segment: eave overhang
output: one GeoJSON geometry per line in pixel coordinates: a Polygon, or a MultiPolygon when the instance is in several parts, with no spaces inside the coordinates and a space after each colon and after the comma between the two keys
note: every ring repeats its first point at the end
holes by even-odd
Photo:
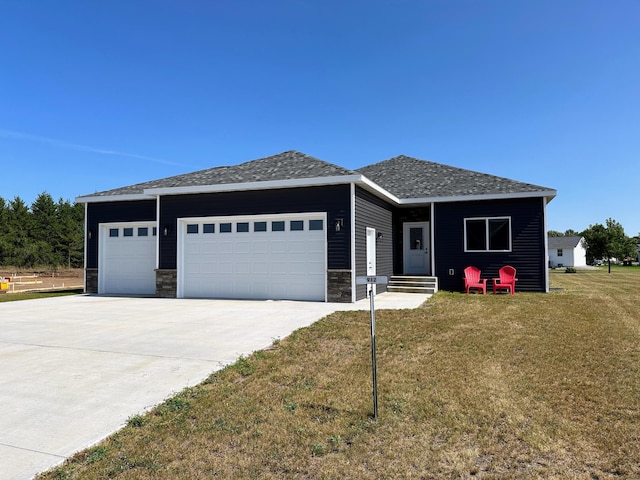
{"type": "Polygon", "coordinates": [[[434,203],[473,201],[502,200],[525,198],[546,198],[549,203],[558,193],[554,190],[507,193],[496,193],[472,195],[408,198],[399,198],[361,174],[339,176],[253,182],[190,186],[149,188],[144,189],[142,193],[115,195],[90,195],[78,197],[74,200],[78,203],[92,203],[149,200],[155,199],[159,196],[167,196],[241,191],[283,189],[344,184],[355,184],[381,198],[397,206],[409,206],[428,205],[434,203]]]}

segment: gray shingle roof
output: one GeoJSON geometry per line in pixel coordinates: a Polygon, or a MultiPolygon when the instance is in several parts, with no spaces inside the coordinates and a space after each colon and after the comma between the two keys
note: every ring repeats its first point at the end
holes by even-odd
{"type": "Polygon", "coordinates": [[[132,185],[95,193],[87,196],[110,196],[136,194],[142,194],[145,189],[200,186],[258,182],[297,179],[344,176],[358,174],[355,172],[296,151],[288,151],[279,154],[247,162],[233,166],[223,166],[132,185]]]}
{"type": "Polygon", "coordinates": [[[560,237],[548,237],[548,243],[549,249],[568,249],[575,248],[579,243],[582,237],[578,236],[562,236],[560,237]]]}
{"type": "Polygon", "coordinates": [[[491,195],[538,192],[547,192],[553,189],[477,172],[454,167],[402,155],[361,168],[357,170],[371,180],[400,199],[421,198],[457,197],[479,195],[491,195]]]}
{"type": "Polygon", "coordinates": [[[296,180],[326,177],[364,176],[399,199],[447,198],[480,195],[486,196],[508,194],[553,192],[552,189],[418,159],[402,155],[367,166],[354,171],[329,163],[296,151],[288,151],[282,153],[232,166],[222,166],[90,194],[83,197],[106,197],[143,194],[148,189],[208,186],[255,183],[271,181],[296,180]]]}

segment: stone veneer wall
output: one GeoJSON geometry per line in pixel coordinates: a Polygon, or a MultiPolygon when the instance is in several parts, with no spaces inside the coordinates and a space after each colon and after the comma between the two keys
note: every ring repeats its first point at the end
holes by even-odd
{"type": "Polygon", "coordinates": [[[327,270],[327,302],[352,303],[352,283],[351,270],[327,270]]]}
{"type": "Polygon", "coordinates": [[[98,293],[98,269],[94,268],[85,268],[85,293],[98,293]]]}
{"type": "Polygon", "coordinates": [[[177,298],[177,270],[173,269],[156,269],[156,296],[166,298],[177,298]]]}

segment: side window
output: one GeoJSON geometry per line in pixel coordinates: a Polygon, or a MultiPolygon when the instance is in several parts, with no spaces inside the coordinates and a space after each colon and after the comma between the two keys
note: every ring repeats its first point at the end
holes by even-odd
{"type": "Polygon", "coordinates": [[[489,217],[487,218],[470,218],[464,220],[465,251],[472,252],[500,252],[511,251],[511,221],[510,217],[489,217]]]}

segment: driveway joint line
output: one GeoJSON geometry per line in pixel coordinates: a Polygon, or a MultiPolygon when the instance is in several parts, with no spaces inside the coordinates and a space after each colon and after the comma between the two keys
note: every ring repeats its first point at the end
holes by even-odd
{"type": "Polygon", "coordinates": [[[178,356],[171,356],[155,354],[134,353],[123,351],[118,351],[82,348],[64,346],[39,344],[22,342],[16,342],[0,341],[2,343],[9,345],[27,346],[52,349],[79,351],[112,354],[125,355],[139,357],[147,357],[165,359],[175,359],[196,361],[200,361],[208,363],[216,363],[220,362],[219,360],[178,356]]]}
{"type": "Polygon", "coordinates": [[[18,446],[4,443],[0,442],[0,446],[6,447],[18,450],[26,451],[40,454],[54,457],[62,459],[65,459],[69,457],[62,455],[60,455],[56,454],[42,451],[18,446]]]}

